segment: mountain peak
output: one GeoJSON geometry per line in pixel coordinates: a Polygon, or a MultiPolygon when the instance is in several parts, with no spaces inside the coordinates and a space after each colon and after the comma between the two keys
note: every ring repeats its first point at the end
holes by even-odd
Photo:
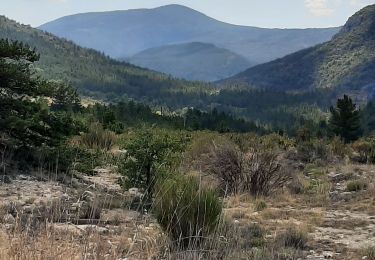
{"type": "Polygon", "coordinates": [[[350,17],[344,26],[341,30],[337,35],[336,38],[341,37],[350,34],[358,36],[361,36],[362,39],[374,38],[375,36],[375,5],[370,5],[366,7],[365,7],[350,17]]]}
{"type": "Polygon", "coordinates": [[[154,8],[155,9],[180,9],[194,11],[197,11],[189,7],[183,5],[177,4],[168,4],[170,5],[166,5],[154,8]]]}

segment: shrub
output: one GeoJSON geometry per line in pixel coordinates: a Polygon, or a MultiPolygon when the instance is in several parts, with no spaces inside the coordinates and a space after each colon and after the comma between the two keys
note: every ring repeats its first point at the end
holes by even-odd
{"type": "Polygon", "coordinates": [[[295,228],[288,228],[286,231],[276,236],[276,242],[285,247],[291,247],[297,249],[306,249],[306,247],[308,240],[308,236],[306,232],[302,230],[298,230],[295,228]]]}
{"type": "Polygon", "coordinates": [[[78,139],[79,144],[81,144],[90,149],[99,150],[104,150],[108,151],[109,150],[115,145],[116,141],[116,136],[114,132],[106,130],[103,127],[100,123],[92,123],[89,128],[87,133],[82,134],[78,139]]]}
{"type": "Polygon", "coordinates": [[[235,194],[239,192],[241,183],[242,175],[242,155],[238,148],[234,144],[228,143],[216,145],[211,148],[211,151],[205,160],[205,168],[209,173],[214,175],[218,179],[220,188],[223,194],[235,194]]]}
{"type": "Polygon", "coordinates": [[[256,200],[255,203],[254,209],[257,211],[261,211],[267,208],[267,203],[263,200],[256,200]]]}
{"type": "Polygon", "coordinates": [[[247,153],[241,150],[232,143],[223,143],[213,147],[210,154],[204,158],[205,162],[204,169],[207,172],[212,174],[218,179],[220,188],[222,192],[235,194],[241,192],[248,192],[255,196],[267,195],[272,191],[285,185],[290,179],[290,175],[285,173],[281,168],[276,150],[267,148],[265,144],[255,140],[247,153]]]}
{"type": "Polygon", "coordinates": [[[297,148],[297,159],[301,160],[301,161],[309,163],[313,162],[317,160],[327,161],[329,158],[329,152],[328,147],[323,140],[319,140],[315,139],[310,141],[304,142],[299,143],[296,148],[297,148]]]}
{"type": "Polygon", "coordinates": [[[360,163],[367,163],[374,164],[375,162],[375,138],[373,137],[369,137],[367,138],[360,139],[353,143],[352,146],[353,150],[357,153],[357,157],[353,156],[351,159],[360,163]]]}
{"type": "Polygon", "coordinates": [[[131,137],[124,146],[124,147],[127,152],[125,160],[122,163],[119,168],[121,173],[125,177],[123,182],[121,184],[126,190],[132,187],[143,188],[151,197],[154,186],[159,177],[163,176],[163,174],[171,169],[178,160],[181,153],[185,149],[186,140],[180,136],[175,136],[168,132],[163,132],[153,131],[149,129],[142,129],[134,134],[136,136],[131,137]]]}
{"type": "Polygon", "coordinates": [[[240,229],[240,233],[241,239],[240,243],[242,248],[262,247],[265,243],[264,233],[265,233],[262,227],[258,224],[251,224],[245,227],[241,228],[240,229]]]}
{"type": "Polygon", "coordinates": [[[281,169],[281,165],[277,157],[277,153],[269,150],[262,149],[262,147],[257,147],[252,149],[249,153],[245,155],[242,181],[243,185],[243,190],[249,192],[253,195],[257,197],[263,195],[267,196],[270,192],[282,187],[290,180],[290,175],[285,172],[281,169]]]}
{"type": "Polygon", "coordinates": [[[295,146],[295,141],[292,139],[291,139],[285,135],[281,135],[274,133],[272,134],[266,135],[261,137],[261,141],[265,148],[266,147],[268,149],[279,149],[286,150],[290,148],[295,146]]]}
{"type": "Polygon", "coordinates": [[[365,181],[360,180],[356,180],[354,181],[348,182],[347,185],[347,191],[353,192],[355,191],[359,191],[363,190],[367,188],[367,183],[363,182],[365,181]]]}
{"type": "Polygon", "coordinates": [[[210,233],[216,229],[221,215],[222,205],[220,201],[213,190],[202,188],[196,179],[192,177],[177,177],[173,179],[168,179],[157,185],[155,200],[153,210],[160,225],[170,237],[174,246],[185,248],[194,248],[200,244],[210,233]]]}
{"type": "Polygon", "coordinates": [[[373,246],[371,246],[363,250],[364,257],[365,257],[367,258],[363,258],[361,259],[371,260],[375,260],[375,247],[373,246]]]}
{"type": "Polygon", "coordinates": [[[340,158],[344,158],[346,154],[347,155],[349,151],[348,146],[339,138],[341,137],[335,136],[331,141],[330,145],[330,149],[332,154],[339,157],[340,158]]]}

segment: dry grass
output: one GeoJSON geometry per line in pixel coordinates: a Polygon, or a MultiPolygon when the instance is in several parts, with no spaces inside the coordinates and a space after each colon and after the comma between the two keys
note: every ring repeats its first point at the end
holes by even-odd
{"type": "Polygon", "coordinates": [[[163,237],[158,229],[155,230],[141,225],[131,228],[124,226],[107,228],[96,226],[89,227],[72,225],[68,223],[57,224],[49,223],[39,230],[34,230],[31,225],[23,227],[17,221],[17,225],[6,233],[0,233],[0,260],[24,259],[27,260],[52,259],[118,259],[122,258],[135,259],[151,259],[159,254],[165,246],[166,239],[163,237]]]}

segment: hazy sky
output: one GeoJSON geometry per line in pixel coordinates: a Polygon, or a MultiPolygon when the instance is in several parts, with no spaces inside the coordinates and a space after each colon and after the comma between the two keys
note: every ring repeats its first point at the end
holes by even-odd
{"type": "Polygon", "coordinates": [[[96,11],[122,10],[140,8],[150,8],[170,4],[178,4],[185,5],[202,12],[216,19],[230,23],[263,27],[294,28],[319,27],[325,27],[342,25],[353,14],[361,8],[369,4],[375,4],[375,0],[0,0],[0,14],[4,15],[22,23],[34,26],[38,26],[44,23],[66,15],[85,12],[96,11]]]}

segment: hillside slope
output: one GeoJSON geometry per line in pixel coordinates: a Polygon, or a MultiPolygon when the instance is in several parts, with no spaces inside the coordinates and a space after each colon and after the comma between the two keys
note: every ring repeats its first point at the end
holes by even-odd
{"type": "Polygon", "coordinates": [[[225,48],[246,58],[252,63],[258,64],[278,58],[290,53],[330,40],[340,28],[316,29],[266,29],[228,24],[218,21],[192,9],[178,5],[169,5],[153,9],[139,9],[133,10],[78,14],[64,17],[40,26],[40,28],[56,35],[73,41],[82,46],[91,48],[101,51],[115,58],[121,58],[130,57],[149,48],[160,47],[165,45],[195,42],[211,43],[221,48],[225,48]]]}
{"type": "Polygon", "coordinates": [[[362,95],[372,95],[375,89],[375,4],[364,8],[352,16],[338,34],[329,42],[307,49],[298,52],[272,62],[254,67],[222,82],[226,84],[247,84],[261,88],[269,89],[286,90],[332,89],[340,92],[344,91],[348,92],[359,93],[362,95]]]}
{"type": "Polygon", "coordinates": [[[126,60],[131,63],[143,67],[170,74],[177,77],[191,80],[214,81],[229,77],[253,65],[243,57],[223,48],[219,48],[212,44],[208,44],[195,42],[185,44],[171,45],[149,49],[137,54],[126,60]]]}
{"type": "Polygon", "coordinates": [[[181,89],[192,89],[197,88],[208,89],[210,86],[195,82],[190,82],[174,79],[166,75],[137,67],[124,62],[116,61],[96,51],[80,47],[71,42],[59,38],[50,34],[28,26],[22,25],[3,16],[0,16],[0,38],[6,38],[13,40],[21,41],[36,49],[41,54],[41,58],[37,65],[40,72],[46,78],[62,80],[69,82],[79,89],[81,93],[93,96],[104,97],[110,100],[116,100],[123,96],[139,99],[146,99],[150,102],[169,99],[167,93],[172,91],[175,92],[181,89]]]}

